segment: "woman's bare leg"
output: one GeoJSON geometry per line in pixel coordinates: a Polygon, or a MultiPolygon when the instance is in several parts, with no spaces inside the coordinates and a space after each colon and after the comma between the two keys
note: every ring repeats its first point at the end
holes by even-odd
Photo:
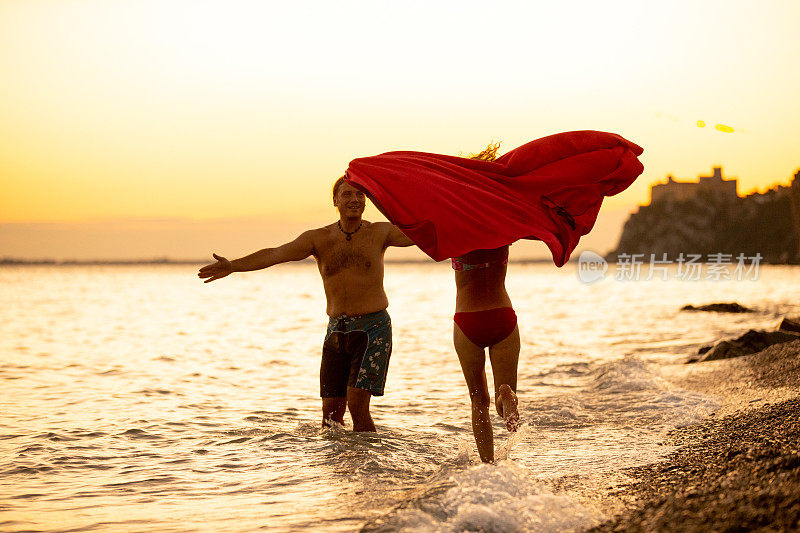
{"type": "Polygon", "coordinates": [[[515,327],[514,331],[506,338],[489,348],[489,353],[495,385],[495,402],[498,413],[504,418],[508,431],[517,431],[519,424],[519,418],[516,393],[517,383],[517,373],[520,345],[519,328],[515,327]]]}
{"type": "Polygon", "coordinates": [[[459,328],[457,324],[454,324],[454,344],[468,388],[471,402],[472,418],[472,427],[480,458],[484,462],[494,462],[493,436],[489,410],[490,401],[484,368],[485,364],[485,357],[484,350],[470,341],[459,328]]]}

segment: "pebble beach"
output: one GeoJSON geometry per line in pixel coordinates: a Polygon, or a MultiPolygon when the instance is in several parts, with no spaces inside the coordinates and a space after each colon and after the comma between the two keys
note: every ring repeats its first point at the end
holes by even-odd
{"type": "Polygon", "coordinates": [[[702,423],[675,430],[668,435],[665,444],[678,446],[677,450],[662,462],[630,469],[625,473],[632,479],[604,496],[608,505],[617,507],[618,512],[615,517],[589,530],[593,532],[655,531],[796,531],[800,528],[800,362],[800,340],[772,346],[758,353],[733,359],[673,367],[663,372],[674,385],[712,395],[723,400],[717,412],[702,423]]]}

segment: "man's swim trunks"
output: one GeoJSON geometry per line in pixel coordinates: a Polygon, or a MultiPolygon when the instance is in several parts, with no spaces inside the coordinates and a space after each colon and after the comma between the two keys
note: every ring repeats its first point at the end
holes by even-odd
{"type": "Polygon", "coordinates": [[[338,397],[346,397],[348,386],[366,390],[375,396],[383,396],[392,345],[391,321],[387,310],[358,316],[343,316],[330,318],[324,343],[320,375],[321,398],[338,397]]]}

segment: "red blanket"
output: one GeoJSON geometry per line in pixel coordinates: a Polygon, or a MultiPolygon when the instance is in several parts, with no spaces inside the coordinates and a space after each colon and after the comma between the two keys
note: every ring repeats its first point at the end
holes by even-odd
{"type": "Polygon", "coordinates": [[[473,160],[454,156],[408,151],[397,151],[352,160],[345,175],[348,183],[365,192],[381,211],[426,253],[436,261],[458,256],[475,249],[490,249],[510,244],[522,238],[540,240],[550,248],[555,264],[559,267],[566,263],[581,237],[592,229],[604,197],[614,195],[626,189],[644,170],[637,156],[643,152],[642,148],[616,134],[596,131],[575,131],[556,134],[529,142],[492,161],[473,160]]]}

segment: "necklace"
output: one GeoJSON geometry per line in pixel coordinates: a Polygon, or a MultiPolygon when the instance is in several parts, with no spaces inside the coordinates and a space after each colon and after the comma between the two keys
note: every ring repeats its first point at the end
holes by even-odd
{"type": "Polygon", "coordinates": [[[346,239],[347,241],[351,241],[352,235],[358,231],[361,227],[363,223],[363,219],[359,224],[359,225],[355,230],[351,232],[347,232],[343,230],[341,223],[341,220],[337,222],[339,230],[346,235],[346,239]]]}

